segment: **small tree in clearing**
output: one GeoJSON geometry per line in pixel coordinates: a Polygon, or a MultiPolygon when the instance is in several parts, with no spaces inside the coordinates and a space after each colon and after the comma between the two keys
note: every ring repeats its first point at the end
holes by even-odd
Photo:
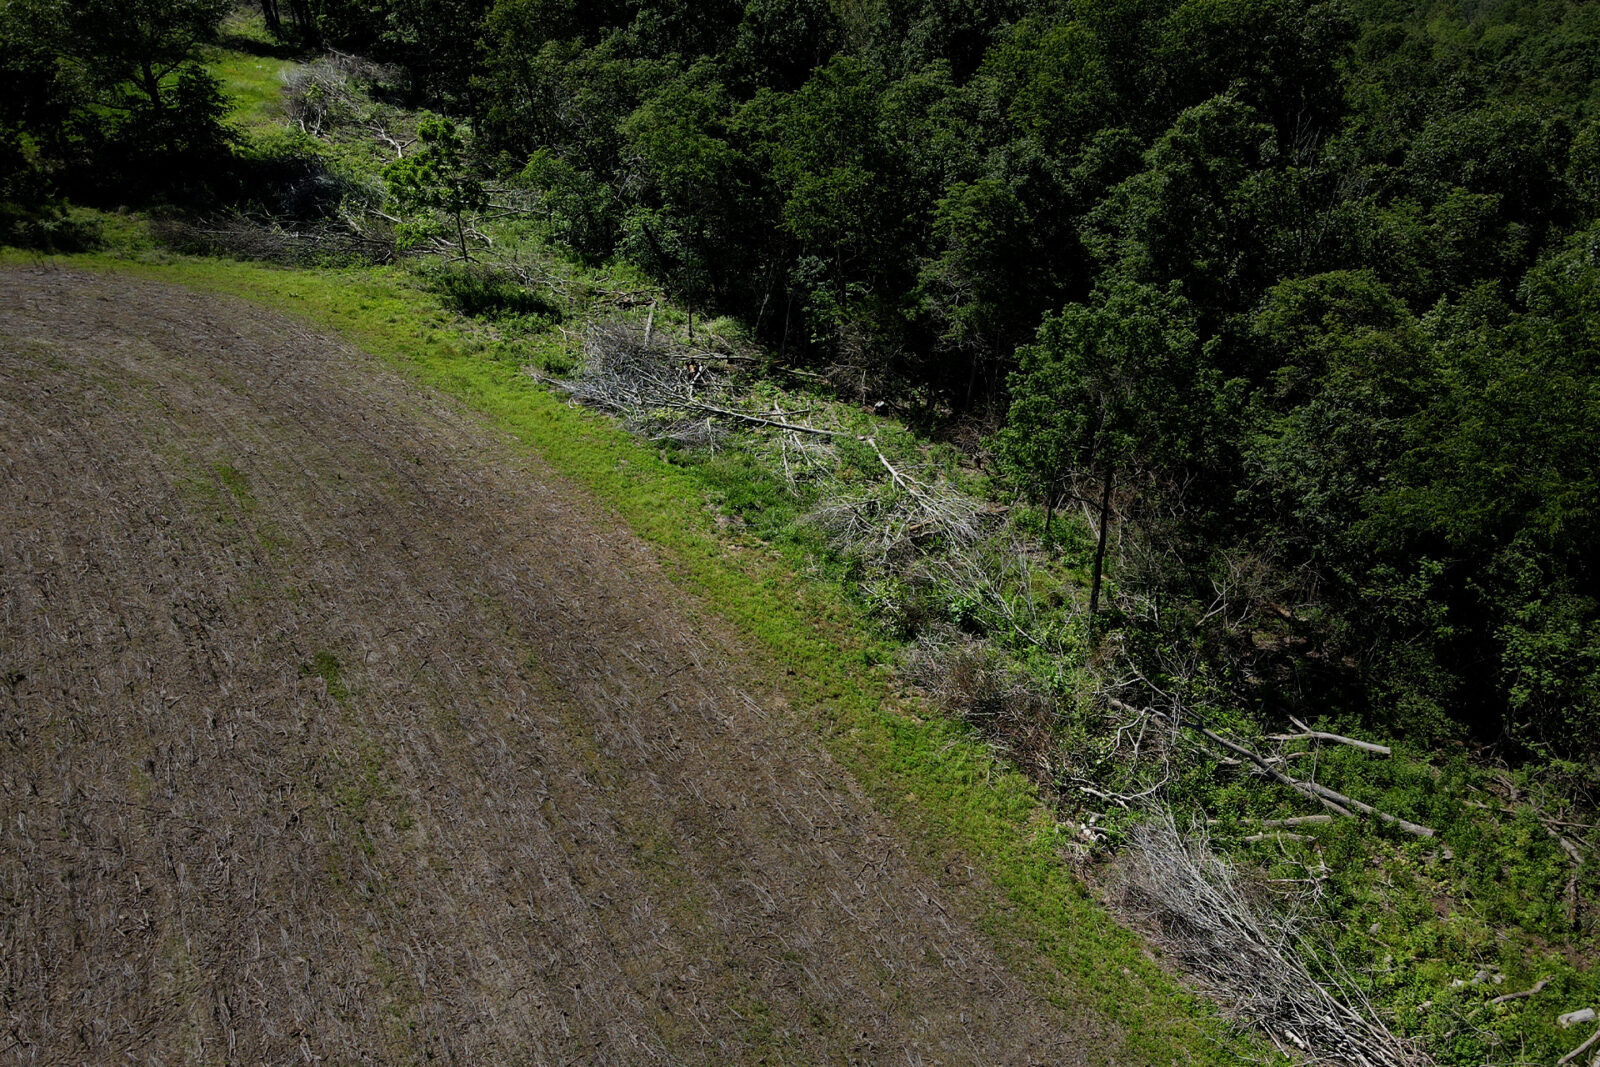
{"type": "Polygon", "coordinates": [[[1191,307],[1177,292],[1119,279],[1095,292],[1090,303],[1069,305],[1042,323],[1035,343],[1018,351],[1019,369],[1010,376],[1011,405],[1007,423],[995,440],[1000,459],[1014,481],[1032,498],[1046,505],[1048,516],[1078,477],[1099,483],[1098,520],[1089,609],[1091,621],[1098,611],[1112,501],[1119,480],[1130,468],[1181,465],[1195,454],[1214,403],[1215,376],[1204,367],[1191,307]]]}
{"type": "MultiPolygon", "coordinates": [[[[384,173],[393,199],[402,215],[413,215],[422,211],[439,211],[451,219],[462,260],[470,261],[466,232],[465,215],[482,211],[489,204],[482,182],[467,168],[465,136],[452,119],[429,116],[422,120],[418,132],[420,147],[410,155],[389,164],[384,173]]],[[[413,235],[426,230],[425,224],[413,230],[413,235]]]]}

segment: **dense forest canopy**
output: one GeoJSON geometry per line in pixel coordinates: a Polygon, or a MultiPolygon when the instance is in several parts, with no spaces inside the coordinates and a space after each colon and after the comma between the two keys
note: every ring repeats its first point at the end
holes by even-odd
{"type": "MultiPolygon", "coordinates": [[[[986,425],[997,476],[1048,514],[1080,501],[1119,521],[1146,549],[1120,576],[1162,610],[1103,617],[1155,671],[1179,645],[1226,698],[1248,707],[1367,719],[1424,741],[1470,737],[1585,763],[1600,754],[1600,95],[1600,5],[1572,0],[709,0],[405,0],[265,0],[276,32],[402,65],[418,98],[470,122],[481,172],[534,190],[553,230],[587,260],[623,256],[646,267],[692,306],[738,316],[779,354],[926,421],[986,425]]],[[[11,0],[0,14],[0,179],[7,199],[192,161],[227,150],[214,83],[186,60],[189,43],[222,13],[210,0],[77,3],[11,0]]]]}

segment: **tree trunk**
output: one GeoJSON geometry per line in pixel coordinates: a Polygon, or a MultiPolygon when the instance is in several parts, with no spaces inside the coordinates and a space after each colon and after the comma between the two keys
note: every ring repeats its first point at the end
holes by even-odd
{"type": "Polygon", "coordinates": [[[288,0],[291,18],[301,42],[317,47],[321,47],[322,41],[315,13],[311,9],[309,0],[288,0]]]}
{"type": "Polygon", "coordinates": [[[1092,571],[1091,597],[1089,611],[1091,627],[1097,611],[1102,582],[1103,564],[1107,540],[1109,512],[1114,482],[1115,464],[1107,464],[1100,508],[1098,536],[1092,571]]]}
{"type": "Polygon", "coordinates": [[[146,60],[141,65],[141,71],[140,84],[145,94],[149,97],[153,110],[158,113],[161,109],[160,80],[155,73],[150,61],[146,60]]]}
{"type": "Polygon", "coordinates": [[[761,335],[761,327],[772,293],[772,284],[776,273],[775,266],[768,269],[764,290],[763,298],[755,322],[753,333],[758,339],[761,335]]]}
{"type": "Polygon", "coordinates": [[[781,363],[786,357],[793,303],[793,292],[791,287],[787,294],[783,329],[780,344],[779,359],[781,363]]]}

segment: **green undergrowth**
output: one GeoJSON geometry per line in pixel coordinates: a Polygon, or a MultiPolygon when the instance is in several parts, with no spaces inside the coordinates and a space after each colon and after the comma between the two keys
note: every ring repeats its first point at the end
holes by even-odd
{"type": "Polygon", "coordinates": [[[184,257],[149,249],[131,254],[64,257],[53,262],[90,270],[114,270],[259,302],[332,332],[488,416],[655,546],[668,573],[711,612],[729,621],[760,654],[776,688],[788,694],[801,725],[812,727],[840,762],[924,845],[920,860],[932,874],[970,864],[1000,891],[975,895],[983,926],[1040,992],[1071,1015],[1105,1019],[1108,1043],[1096,1053],[1106,1063],[1226,1063],[1269,1054],[1227,1026],[1152,961],[1142,940],[1113,921],[1068,866],[1059,836],[1063,831],[1030,782],[1001,764],[964,724],[926,714],[897,695],[887,668],[900,651],[849,597],[842,583],[820,572],[797,541],[761,541],[750,531],[718,527],[719,501],[750,490],[749,472],[719,464],[685,465],[659,449],[630,437],[610,420],[566,402],[525,374],[525,365],[570,358],[570,341],[554,323],[507,337],[463,320],[427,278],[404,267],[304,270],[184,257]]]}
{"type": "Polygon", "coordinates": [[[282,99],[286,76],[304,56],[303,52],[274,41],[259,18],[249,18],[240,13],[225,22],[219,46],[208,49],[205,58],[208,66],[220,79],[230,107],[224,120],[248,135],[256,135],[281,126],[287,116],[282,99]]]}

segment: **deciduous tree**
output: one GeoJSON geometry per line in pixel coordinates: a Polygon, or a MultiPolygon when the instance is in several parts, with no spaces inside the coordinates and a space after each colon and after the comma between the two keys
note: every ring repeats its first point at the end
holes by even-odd
{"type": "Polygon", "coordinates": [[[1113,500],[1119,481],[1142,469],[1179,467],[1195,455],[1214,402],[1216,382],[1202,365],[1199,339],[1188,302],[1172,290],[1121,281],[1097,293],[1090,304],[1070,305],[1043,323],[1035,343],[1019,351],[1019,369],[1011,378],[1012,403],[1006,426],[997,442],[1001,457],[1029,495],[1053,509],[1081,480],[1097,485],[1098,532],[1092,572],[1091,615],[1097,610],[1113,500]]]}
{"type": "Polygon", "coordinates": [[[402,214],[415,215],[423,211],[438,211],[451,221],[460,254],[464,262],[471,259],[466,230],[466,217],[487,207],[488,198],[481,180],[467,163],[465,133],[452,119],[430,116],[422,120],[418,129],[419,147],[412,154],[390,164],[384,171],[392,195],[402,214]]]}

